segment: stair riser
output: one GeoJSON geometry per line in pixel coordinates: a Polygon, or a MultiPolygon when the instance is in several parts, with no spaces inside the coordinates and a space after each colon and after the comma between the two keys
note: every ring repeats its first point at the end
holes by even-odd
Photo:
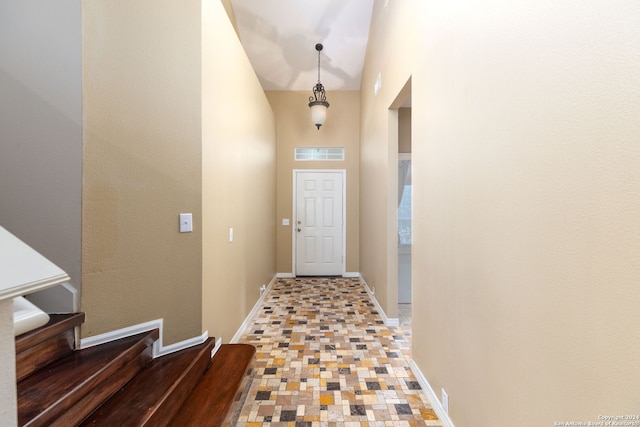
{"type": "Polygon", "coordinates": [[[49,324],[16,337],[15,343],[16,355],[16,380],[20,381],[43,367],[60,359],[73,352],[75,345],[75,339],[74,328],[78,326],[84,321],[85,316],[82,312],[72,314],[51,314],[49,324]]]}
{"type": "Polygon", "coordinates": [[[72,330],[83,323],[85,318],[84,313],[76,313],[72,314],[50,314],[50,322],[45,326],[16,337],[16,353],[18,354],[29,348],[34,346],[55,336],[63,333],[68,330],[72,330]]]}
{"type": "Polygon", "coordinates": [[[73,329],[66,331],[43,342],[27,349],[16,355],[16,373],[17,381],[19,381],[41,368],[69,354],[73,351],[74,343],[74,334],[73,329]]]}

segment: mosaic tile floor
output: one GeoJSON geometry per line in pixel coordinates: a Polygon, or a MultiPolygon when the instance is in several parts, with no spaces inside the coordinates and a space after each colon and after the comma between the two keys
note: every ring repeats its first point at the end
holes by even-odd
{"type": "Polygon", "coordinates": [[[341,278],[278,279],[264,301],[261,311],[240,341],[254,345],[257,349],[254,380],[236,426],[245,427],[391,427],[442,426],[420,386],[409,368],[410,339],[402,329],[385,326],[359,279],[341,278]]]}

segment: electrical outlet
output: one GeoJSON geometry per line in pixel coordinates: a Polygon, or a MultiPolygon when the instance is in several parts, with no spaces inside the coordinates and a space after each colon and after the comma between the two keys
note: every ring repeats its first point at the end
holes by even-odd
{"type": "Polygon", "coordinates": [[[450,413],[449,412],[449,397],[447,393],[443,387],[441,390],[441,400],[442,406],[446,414],[450,413]]]}

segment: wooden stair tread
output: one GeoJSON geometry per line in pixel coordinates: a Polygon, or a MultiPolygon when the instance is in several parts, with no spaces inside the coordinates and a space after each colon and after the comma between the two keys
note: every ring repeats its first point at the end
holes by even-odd
{"type": "Polygon", "coordinates": [[[122,385],[117,383],[122,381],[126,382],[151,359],[151,345],[158,339],[159,333],[157,329],[87,349],[76,351],[48,365],[17,383],[18,399],[18,419],[20,425],[53,425],[52,421],[60,418],[64,414],[77,417],[76,411],[91,411],[122,385]],[[71,410],[77,403],[81,403],[83,408],[71,410]],[[115,390],[113,385],[118,384],[115,390]],[[89,407],[93,404],[94,408],[89,407]]]}
{"type": "Polygon", "coordinates": [[[147,425],[151,426],[164,425],[173,418],[180,407],[210,364],[211,360],[211,354],[214,344],[213,338],[209,338],[205,343],[195,346],[155,359],[143,370],[84,421],[80,426],[117,426],[122,427],[147,425]]]}
{"type": "Polygon", "coordinates": [[[80,325],[84,322],[85,317],[85,313],[75,313],[71,314],[50,314],[50,319],[48,323],[41,327],[17,336],[15,340],[16,349],[16,353],[19,353],[46,340],[67,330],[80,325]]]}
{"type": "Polygon", "coordinates": [[[202,378],[170,424],[174,427],[192,426],[211,427],[221,426],[229,423],[229,415],[233,412],[234,406],[240,404],[245,391],[250,386],[248,382],[255,358],[255,347],[245,344],[226,344],[221,346],[214,356],[210,367],[202,378]]]}
{"type": "Polygon", "coordinates": [[[210,357],[214,344],[213,340],[152,360],[152,345],[159,337],[158,329],[82,350],[74,350],[74,328],[84,323],[84,313],[50,315],[50,321],[45,325],[15,338],[18,405],[18,422],[20,426],[66,427],[71,426],[184,426],[230,426],[236,419],[250,385],[255,357],[255,347],[243,344],[223,344],[214,357],[210,357]]]}

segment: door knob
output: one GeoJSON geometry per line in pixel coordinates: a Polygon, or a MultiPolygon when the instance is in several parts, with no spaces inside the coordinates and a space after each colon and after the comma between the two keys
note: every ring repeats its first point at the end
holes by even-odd
{"type": "Polygon", "coordinates": [[[301,228],[298,228],[297,231],[300,232],[301,232],[301,228]]]}

